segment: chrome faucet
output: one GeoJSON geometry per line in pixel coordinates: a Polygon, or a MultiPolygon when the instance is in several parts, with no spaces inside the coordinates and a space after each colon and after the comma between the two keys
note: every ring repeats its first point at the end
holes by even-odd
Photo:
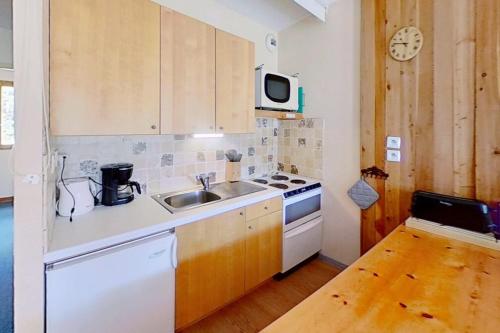
{"type": "Polygon", "coordinates": [[[203,184],[203,189],[204,191],[208,191],[210,188],[210,177],[204,174],[200,174],[202,175],[196,176],[196,180],[201,182],[202,186],[203,184]]]}

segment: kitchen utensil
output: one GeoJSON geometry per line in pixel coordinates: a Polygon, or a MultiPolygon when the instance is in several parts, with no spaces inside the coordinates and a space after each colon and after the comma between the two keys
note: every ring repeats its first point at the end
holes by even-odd
{"type": "Polygon", "coordinates": [[[226,155],[227,159],[231,162],[237,162],[237,160],[238,154],[236,150],[232,149],[230,150],[228,150],[225,155],[226,155]]]}

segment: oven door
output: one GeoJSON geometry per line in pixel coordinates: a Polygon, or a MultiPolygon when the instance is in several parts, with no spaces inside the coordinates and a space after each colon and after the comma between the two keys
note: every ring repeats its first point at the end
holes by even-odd
{"type": "Polygon", "coordinates": [[[322,217],[318,217],[288,232],[284,232],[283,247],[282,273],[284,273],[321,250],[322,244],[322,217]]]}
{"type": "Polygon", "coordinates": [[[303,224],[316,218],[321,216],[321,196],[322,190],[319,188],[284,200],[283,218],[284,224],[284,231],[286,232],[298,227],[303,224]]]}

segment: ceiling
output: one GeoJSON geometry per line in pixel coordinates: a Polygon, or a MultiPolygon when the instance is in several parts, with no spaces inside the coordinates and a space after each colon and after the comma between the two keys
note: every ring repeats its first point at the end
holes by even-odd
{"type": "MultiPolygon", "coordinates": [[[[233,10],[276,31],[282,30],[302,20],[307,17],[312,16],[309,12],[292,0],[215,0],[233,10]]],[[[326,7],[335,0],[317,0],[315,1],[326,7]]]]}
{"type": "Polygon", "coordinates": [[[3,28],[7,29],[12,30],[12,0],[0,0],[0,28],[3,28]]]}

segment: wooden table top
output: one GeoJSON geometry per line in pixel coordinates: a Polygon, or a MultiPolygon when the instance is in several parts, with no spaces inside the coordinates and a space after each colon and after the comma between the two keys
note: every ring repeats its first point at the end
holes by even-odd
{"type": "Polygon", "coordinates": [[[500,251],[493,250],[411,228],[401,225],[366,254],[316,292],[279,319],[266,328],[263,332],[412,332],[500,332],[500,251]]]}

